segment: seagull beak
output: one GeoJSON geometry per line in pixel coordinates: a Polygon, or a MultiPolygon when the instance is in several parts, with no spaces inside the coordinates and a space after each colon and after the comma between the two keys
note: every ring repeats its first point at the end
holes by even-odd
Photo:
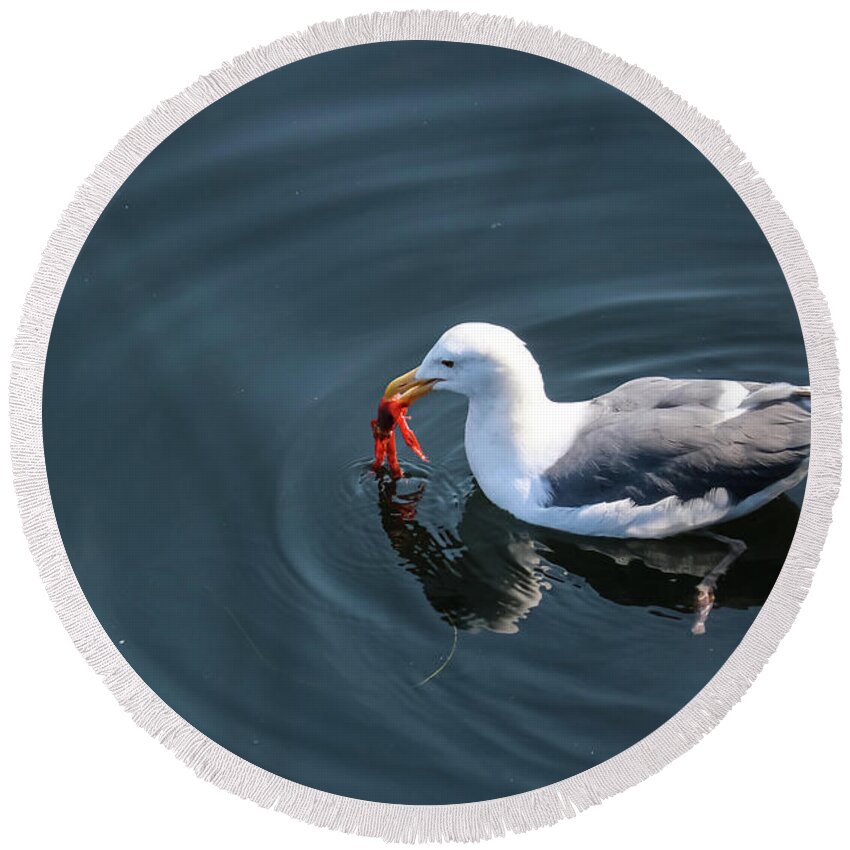
{"type": "Polygon", "coordinates": [[[396,397],[408,404],[430,393],[438,379],[420,380],[415,377],[418,367],[396,378],[388,384],[382,399],[387,400],[396,397]]]}

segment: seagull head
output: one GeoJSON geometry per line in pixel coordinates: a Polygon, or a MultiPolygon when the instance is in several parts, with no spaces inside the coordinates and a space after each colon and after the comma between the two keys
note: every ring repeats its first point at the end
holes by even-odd
{"type": "Polygon", "coordinates": [[[470,400],[484,398],[494,399],[523,397],[531,393],[543,393],[543,382],[539,367],[523,341],[507,328],[489,323],[472,322],[456,325],[445,332],[426,355],[419,366],[390,382],[385,393],[385,399],[400,395],[411,402],[433,390],[447,390],[467,396],[470,400]]]}

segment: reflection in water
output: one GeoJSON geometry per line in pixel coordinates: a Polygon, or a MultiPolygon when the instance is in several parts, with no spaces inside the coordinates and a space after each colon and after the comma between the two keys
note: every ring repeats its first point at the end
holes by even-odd
{"type": "Polygon", "coordinates": [[[687,613],[693,613],[692,633],[703,634],[709,613],[716,605],[743,608],[762,604],[776,577],[781,558],[790,545],[800,510],[789,497],[779,498],[756,513],[722,527],[726,534],[703,532],[658,540],[585,537],[524,525],[490,503],[477,488],[469,488],[457,528],[432,530],[417,520],[417,508],[428,487],[421,480],[408,490],[409,483],[383,476],[378,479],[378,499],[382,526],[390,543],[422,584],[427,600],[446,622],[459,629],[474,631],[483,629],[502,634],[518,633],[520,624],[542,601],[544,591],[551,590],[554,582],[584,581],[601,596],[617,604],[644,606],[654,615],[684,619],[687,613]]]}
{"type": "Polygon", "coordinates": [[[399,492],[399,482],[382,476],[378,486],[382,525],[392,546],[409,565],[408,570],[419,579],[430,604],[446,621],[460,629],[474,631],[485,629],[498,633],[514,633],[518,631],[518,622],[540,603],[545,579],[545,562],[536,551],[532,540],[511,534],[482,539],[470,525],[475,522],[476,514],[468,510],[468,498],[458,530],[443,529],[438,535],[416,520],[416,509],[427,488],[422,482],[411,492],[399,492]],[[464,543],[474,538],[479,545],[464,543]]]}

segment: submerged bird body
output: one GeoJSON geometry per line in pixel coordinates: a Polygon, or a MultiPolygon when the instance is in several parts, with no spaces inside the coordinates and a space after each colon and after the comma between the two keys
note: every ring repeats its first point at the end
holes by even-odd
{"type": "Polygon", "coordinates": [[[589,401],[561,403],[548,399],[539,366],[521,340],[506,328],[482,323],[467,323],[448,330],[414,372],[417,383],[461,393],[470,399],[464,436],[468,462],[482,490],[492,502],[527,522],[583,535],[660,538],[699,529],[749,513],[802,481],[808,466],[810,403],[808,388],[788,384],[654,377],[635,379],[589,401]]]}

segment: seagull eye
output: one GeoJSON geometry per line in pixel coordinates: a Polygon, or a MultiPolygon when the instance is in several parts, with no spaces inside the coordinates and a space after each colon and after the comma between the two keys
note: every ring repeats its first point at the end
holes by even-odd
{"type": "Polygon", "coordinates": [[[446,366],[448,368],[453,368],[454,366],[454,361],[452,360],[447,360],[445,359],[441,361],[442,365],[446,366]]]}

